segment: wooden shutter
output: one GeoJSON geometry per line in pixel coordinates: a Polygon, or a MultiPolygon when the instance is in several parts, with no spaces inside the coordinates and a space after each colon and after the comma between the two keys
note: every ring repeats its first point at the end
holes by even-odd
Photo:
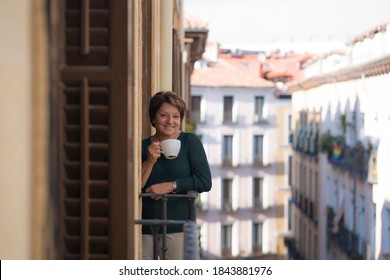
{"type": "Polygon", "coordinates": [[[128,166],[128,104],[127,99],[128,91],[127,22],[128,12],[127,1],[89,0],[62,0],[60,30],[62,37],[60,44],[60,72],[59,115],[60,203],[61,207],[60,224],[60,259],[96,259],[125,258],[129,255],[128,248],[129,230],[128,219],[129,215],[128,166]]]}

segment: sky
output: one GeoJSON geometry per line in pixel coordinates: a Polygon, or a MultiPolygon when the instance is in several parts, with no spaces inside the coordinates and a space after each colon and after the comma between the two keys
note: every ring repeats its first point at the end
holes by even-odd
{"type": "Polygon", "coordinates": [[[390,23],[390,0],[184,0],[184,11],[208,23],[209,29],[209,39],[218,42],[223,46],[236,45],[254,45],[262,43],[289,42],[346,42],[381,24],[390,23]]]}

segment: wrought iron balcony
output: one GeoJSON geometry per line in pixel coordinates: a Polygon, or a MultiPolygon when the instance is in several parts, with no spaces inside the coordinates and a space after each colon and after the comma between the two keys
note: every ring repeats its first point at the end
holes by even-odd
{"type": "Polygon", "coordinates": [[[292,203],[294,203],[301,211],[303,213],[314,222],[317,223],[317,213],[316,209],[317,205],[316,203],[312,201],[300,192],[296,187],[292,187],[292,198],[291,196],[292,203]]]}
{"type": "Polygon", "coordinates": [[[327,231],[328,241],[336,245],[351,259],[363,259],[366,253],[365,251],[367,247],[366,242],[355,233],[347,229],[342,218],[338,223],[338,228],[337,232],[334,232],[334,219],[335,215],[332,208],[329,207],[327,215],[327,231]]]}
{"type": "Polygon", "coordinates": [[[157,261],[160,249],[162,253],[162,259],[165,259],[167,249],[166,245],[167,225],[183,225],[184,239],[184,259],[199,259],[199,253],[197,233],[197,228],[195,218],[195,200],[198,194],[196,191],[190,191],[185,194],[156,194],[140,193],[139,197],[161,197],[162,203],[162,219],[148,219],[136,220],[134,224],[149,225],[151,228],[153,236],[153,251],[154,259],[157,261]],[[167,218],[167,201],[172,198],[187,199],[188,202],[189,220],[171,220],[167,218]],[[158,236],[161,229],[162,231],[162,248],[158,248],[158,236]]]}
{"type": "Polygon", "coordinates": [[[292,133],[292,146],[295,151],[299,152],[304,155],[313,157],[317,157],[318,155],[318,133],[313,131],[314,132],[310,131],[301,130],[296,133],[292,133]]]}
{"type": "Polygon", "coordinates": [[[301,254],[297,246],[295,239],[291,238],[286,238],[285,237],[284,242],[288,250],[288,255],[289,259],[296,260],[303,260],[305,259],[301,254]]]}
{"type": "Polygon", "coordinates": [[[353,147],[346,145],[342,145],[338,146],[334,145],[334,147],[331,153],[328,153],[328,160],[334,167],[339,168],[343,171],[348,173],[352,176],[365,180],[367,179],[368,171],[368,164],[370,156],[370,151],[361,145],[357,145],[353,147]]]}

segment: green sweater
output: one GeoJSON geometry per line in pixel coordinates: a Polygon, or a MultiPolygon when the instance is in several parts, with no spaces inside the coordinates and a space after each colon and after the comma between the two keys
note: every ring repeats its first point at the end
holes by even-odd
{"type": "MultiPolygon", "coordinates": [[[[143,194],[149,186],[157,183],[177,181],[177,189],[176,193],[183,194],[190,190],[194,190],[199,193],[211,190],[211,173],[205,152],[202,143],[196,135],[189,133],[181,132],[178,138],[181,142],[181,148],[177,158],[173,160],[168,160],[162,155],[154,165],[151,174],[142,190],[143,194]]],[[[188,205],[188,200],[184,198],[168,199],[167,214],[168,219],[179,220],[189,220],[188,205]]],[[[162,204],[161,200],[154,200],[150,198],[143,198],[142,209],[142,219],[162,219],[162,204]]],[[[147,159],[147,149],[151,142],[151,137],[142,140],[142,162],[147,159]]],[[[167,233],[183,232],[182,226],[167,226],[167,233]]],[[[143,226],[142,230],[143,234],[151,234],[150,226],[143,226]]]]}

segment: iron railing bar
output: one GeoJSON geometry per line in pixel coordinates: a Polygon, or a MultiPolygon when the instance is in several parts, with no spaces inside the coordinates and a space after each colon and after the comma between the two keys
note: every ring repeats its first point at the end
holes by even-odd
{"type": "Polygon", "coordinates": [[[151,228],[153,236],[153,254],[154,260],[157,260],[158,258],[158,232],[160,228],[160,225],[151,225],[151,228]]]}
{"type": "MultiPolygon", "coordinates": [[[[145,225],[149,225],[151,227],[153,238],[153,256],[156,261],[158,258],[158,232],[162,225],[162,233],[163,237],[162,244],[162,258],[164,261],[166,254],[167,248],[166,244],[167,230],[167,225],[183,225],[184,228],[187,224],[186,230],[186,234],[187,238],[194,238],[191,233],[188,233],[188,231],[194,231],[193,234],[196,234],[196,226],[188,226],[188,222],[196,223],[195,218],[195,200],[198,195],[197,191],[189,191],[185,194],[161,194],[139,193],[139,197],[160,197],[162,201],[162,219],[148,219],[136,220],[135,224],[145,225]],[[169,198],[183,198],[188,199],[189,220],[167,220],[167,203],[169,198]]],[[[196,252],[196,248],[192,250],[187,248],[186,249],[185,254],[185,258],[193,259],[197,259],[196,252]]],[[[192,241],[190,247],[197,243],[192,241]]]]}
{"type": "MultiPolygon", "coordinates": [[[[162,245],[162,259],[164,260],[166,255],[167,247],[166,241],[167,233],[167,224],[164,223],[162,226],[162,232],[163,236],[162,245]]],[[[164,196],[162,199],[163,209],[163,211],[162,216],[163,220],[167,220],[167,204],[168,198],[164,196]]]]}
{"type": "Polygon", "coordinates": [[[142,197],[159,197],[176,198],[186,198],[190,199],[191,198],[195,199],[197,197],[197,193],[195,192],[196,193],[189,192],[189,194],[157,194],[143,193],[139,193],[139,196],[142,197]]]}
{"type": "Polygon", "coordinates": [[[186,223],[188,221],[184,220],[171,220],[153,219],[145,219],[141,220],[137,220],[136,219],[135,224],[144,225],[165,225],[163,224],[170,225],[182,225],[186,223]]]}

